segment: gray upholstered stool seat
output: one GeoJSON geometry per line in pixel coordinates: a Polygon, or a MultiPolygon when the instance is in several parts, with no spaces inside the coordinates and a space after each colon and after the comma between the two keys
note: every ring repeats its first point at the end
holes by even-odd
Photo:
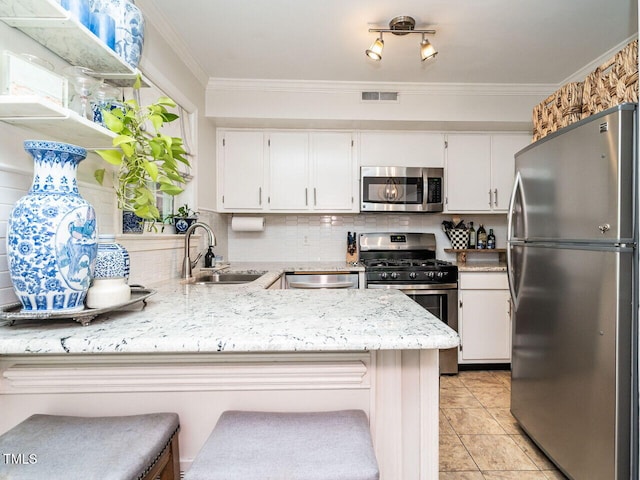
{"type": "Polygon", "coordinates": [[[359,409],[331,412],[285,413],[229,411],[223,413],[213,431],[185,476],[186,480],[378,480],[379,474],[366,414],[359,409]]]}
{"type": "Polygon", "coordinates": [[[33,415],[0,437],[0,478],[15,480],[87,480],[91,479],[110,480],[154,479],[161,473],[163,480],[179,480],[178,430],[179,426],[178,414],[172,413],[155,413],[142,415],[109,417],[84,417],[45,415],[33,415]]]}

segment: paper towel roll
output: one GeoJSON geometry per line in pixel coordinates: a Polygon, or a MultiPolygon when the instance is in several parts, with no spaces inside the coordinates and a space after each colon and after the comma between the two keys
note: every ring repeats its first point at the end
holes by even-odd
{"type": "Polygon", "coordinates": [[[231,227],[232,231],[243,232],[253,232],[264,231],[265,225],[265,217],[241,217],[233,216],[231,222],[231,227]]]}

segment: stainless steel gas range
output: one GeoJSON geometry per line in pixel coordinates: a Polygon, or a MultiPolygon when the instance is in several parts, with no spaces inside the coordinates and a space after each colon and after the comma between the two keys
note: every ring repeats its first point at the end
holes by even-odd
{"type": "MultiPolygon", "coordinates": [[[[365,267],[365,288],[398,289],[411,298],[453,329],[458,332],[457,300],[458,276],[458,267],[448,262],[436,259],[436,242],[435,235],[431,233],[364,233],[359,235],[359,260],[365,267]]],[[[455,375],[458,371],[458,355],[457,348],[440,350],[440,373],[455,375]]]]}

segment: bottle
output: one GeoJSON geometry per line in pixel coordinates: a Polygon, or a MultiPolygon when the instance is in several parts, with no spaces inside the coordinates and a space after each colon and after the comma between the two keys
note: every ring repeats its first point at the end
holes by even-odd
{"type": "Polygon", "coordinates": [[[487,247],[487,235],[482,223],[480,225],[477,232],[477,248],[480,249],[486,249],[487,247]]]}
{"type": "Polygon", "coordinates": [[[487,249],[495,249],[496,247],[496,241],[493,229],[490,229],[487,239],[487,249]]]}
{"type": "Polygon", "coordinates": [[[476,232],[473,226],[473,222],[470,222],[468,248],[471,249],[475,249],[476,247],[476,232]]]}
{"type": "Polygon", "coordinates": [[[215,260],[215,256],[211,246],[209,246],[204,258],[204,267],[207,268],[212,268],[214,264],[215,260]]]}

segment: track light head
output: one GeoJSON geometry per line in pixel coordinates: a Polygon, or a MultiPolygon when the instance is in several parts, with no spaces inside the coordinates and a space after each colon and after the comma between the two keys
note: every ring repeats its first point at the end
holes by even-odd
{"type": "Polygon", "coordinates": [[[420,44],[420,52],[421,62],[431,58],[435,57],[438,53],[428,39],[425,38],[424,33],[422,40],[420,44]]]}
{"type": "Polygon", "coordinates": [[[380,33],[380,37],[377,38],[366,52],[365,52],[368,57],[376,61],[380,61],[382,58],[382,53],[384,46],[384,42],[382,37],[382,33],[380,33]]]}

